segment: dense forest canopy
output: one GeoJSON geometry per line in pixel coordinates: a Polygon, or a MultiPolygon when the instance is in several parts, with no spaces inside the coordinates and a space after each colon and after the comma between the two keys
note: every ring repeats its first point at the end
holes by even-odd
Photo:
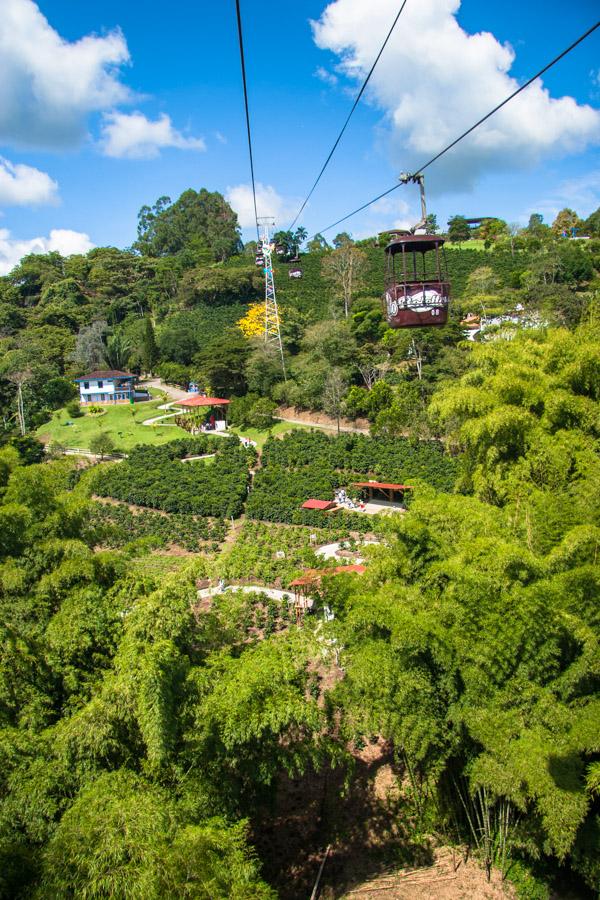
{"type": "Polygon", "coordinates": [[[286,370],[256,329],[264,286],[253,245],[242,246],[236,215],[220,194],[201,189],[141,208],[137,241],[131,249],[96,248],[84,256],[28,255],[0,283],[0,413],[0,897],[263,898],[308,896],[325,846],[333,847],[331,895],[350,884],[335,849],[348,845],[350,828],[326,809],[348,810],[367,856],[375,836],[384,847],[382,868],[447,845],[470,849],[482,865],[512,879],[521,897],[547,897],[556,876],[596,891],[600,888],[600,568],[600,213],[584,221],[566,209],[549,226],[536,214],[522,230],[488,218],[474,232],[460,215],[449,222],[447,260],[453,291],[450,323],[442,329],[391,330],[381,312],[385,250],[377,239],[308,237],[304,229],[277,237],[289,252],[299,247],[303,279],[290,279],[285,261],[275,262],[286,370]],[[124,369],[186,388],[190,381],[230,402],[230,422],[241,434],[270,435],[258,453],[230,437],[201,435],[154,445],[150,437],[124,460],[88,464],[38,440],[54,410],[69,421],[80,417],[73,377],[99,368],[124,369]],[[300,510],[301,502],[369,478],[403,483],[413,490],[405,511],[387,517],[300,510]],[[277,856],[275,834],[284,825],[283,798],[291,786],[307,799],[317,785],[322,793],[302,851],[277,856]],[[317,550],[339,541],[345,563],[361,557],[365,573],[320,576],[312,614],[296,615],[292,586],[301,574],[334,565],[317,550]],[[273,415],[284,408],[325,412],[332,423],[350,419],[362,434],[276,433],[273,415]],[[362,753],[382,753],[398,791],[377,799],[362,753]],[[369,796],[372,818],[348,803],[369,796]],[[468,341],[467,324],[477,320],[477,338],[468,341]],[[212,590],[227,581],[244,590],[212,590]]]}

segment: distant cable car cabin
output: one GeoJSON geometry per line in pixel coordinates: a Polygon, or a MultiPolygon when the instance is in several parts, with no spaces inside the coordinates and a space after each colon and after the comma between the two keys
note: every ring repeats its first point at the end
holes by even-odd
{"type": "Polygon", "coordinates": [[[302,269],[297,266],[293,266],[289,269],[288,274],[290,278],[300,279],[303,275],[302,269]]]}
{"type": "Polygon", "coordinates": [[[263,267],[264,265],[264,257],[261,255],[257,254],[255,258],[255,265],[258,267],[263,267]]]}
{"type": "Polygon", "coordinates": [[[384,298],[386,319],[391,328],[443,326],[447,323],[450,294],[450,287],[443,248],[444,238],[437,235],[416,233],[417,229],[424,228],[427,218],[424,187],[424,178],[423,174],[409,175],[404,174],[399,178],[403,183],[412,182],[420,185],[422,218],[409,232],[396,230],[386,233],[390,239],[385,249],[386,259],[385,294],[384,298]]]}

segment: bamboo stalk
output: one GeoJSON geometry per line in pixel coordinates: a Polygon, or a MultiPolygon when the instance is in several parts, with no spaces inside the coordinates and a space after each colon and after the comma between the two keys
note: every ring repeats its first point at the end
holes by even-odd
{"type": "Polygon", "coordinates": [[[330,843],[327,847],[319,868],[317,876],[310,898],[310,900],[316,900],[318,894],[319,886],[324,867],[331,849],[330,843]]]}

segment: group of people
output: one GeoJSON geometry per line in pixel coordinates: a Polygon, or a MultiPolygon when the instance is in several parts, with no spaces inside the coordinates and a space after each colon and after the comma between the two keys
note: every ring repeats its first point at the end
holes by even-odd
{"type": "Polygon", "coordinates": [[[365,504],[362,500],[356,501],[349,497],[345,489],[340,488],[335,491],[335,499],[337,504],[353,511],[365,511],[365,504]]]}

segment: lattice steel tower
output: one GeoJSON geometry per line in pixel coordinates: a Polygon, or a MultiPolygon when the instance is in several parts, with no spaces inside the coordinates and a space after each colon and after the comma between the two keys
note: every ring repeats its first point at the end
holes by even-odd
{"type": "Polygon", "coordinates": [[[262,255],[264,259],[265,285],[265,328],[264,335],[265,343],[275,345],[279,351],[284,377],[286,377],[285,365],[281,338],[280,323],[272,264],[272,255],[274,248],[271,232],[275,224],[274,219],[267,217],[260,217],[256,220],[260,230],[260,239],[262,247],[262,255]]]}

